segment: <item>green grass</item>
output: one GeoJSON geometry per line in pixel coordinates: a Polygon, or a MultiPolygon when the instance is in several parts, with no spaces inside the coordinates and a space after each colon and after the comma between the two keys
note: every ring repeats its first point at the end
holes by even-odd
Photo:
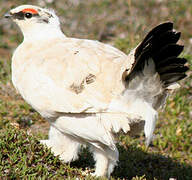
{"type": "MultiPolygon", "coordinates": [[[[26,131],[22,130],[10,125],[6,125],[4,129],[0,131],[0,177],[8,177],[11,179],[29,179],[33,178],[44,179],[74,178],[95,179],[91,177],[86,177],[82,175],[82,169],[86,168],[87,166],[92,167],[94,162],[92,157],[87,149],[82,149],[80,155],[80,159],[70,164],[62,164],[58,157],[53,156],[50,150],[43,147],[39,142],[36,136],[32,135],[28,135],[26,131]]],[[[140,145],[137,143],[133,143],[127,142],[126,137],[121,137],[121,141],[125,143],[118,146],[120,154],[120,160],[112,175],[114,179],[120,179],[124,178],[129,179],[139,176],[141,180],[143,176],[147,179],[168,179],[172,177],[179,179],[191,180],[192,172],[192,167],[185,163],[181,162],[176,158],[170,158],[169,156],[163,155],[157,152],[150,152],[144,145],[140,145]]]]}
{"type": "MultiPolygon", "coordinates": [[[[12,52],[22,40],[22,36],[14,24],[7,20],[1,19],[0,22],[0,179],[76,179],[77,177],[83,179],[95,179],[92,177],[84,177],[81,172],[87,167],[94,169],[94,162],[92,157],[87,149],[82,149],[79,160],[68,164],[62,163],[58,158],[53,156],[50,151],[40,145],[38,140],[47,137],[48,124],[30,106],[26,104],[16,92],[11,83],[11,74],[10,61],[12,52]]],[[[47,6],[55,9],[61,18],[62,28],[66,35],[80,38],[95,39],[111,44],[127,53],[140,42],[144,35],[153,27],[161,22],[170,20],[174,22],[176,29],[182,32],[181,43],[185,45],[185,51],[182,56],[186,57],[189,61],[190,70],[192,67],[192,45],[190,42],[192,25],[191,21],[192,17],[192,0],[158,1],[152,0],[146,1],[134,0],[103,0],[81,1],[79,4],[71,3],[75,1],[64,1],[58,0],[51,4],[46,4],[47,6]]],[[[191,136],[192,132],[192,74],[189,70],[189,77],[185,80],[181,82],[181,88],[171,95],[163,112],[160,112],[159,118],[155,132],[156,137],[153,142],[153,145],[147,149],[144,144],[144,134],[138,137],[120,136],[118,147],[120,154],[120,160],[112,175],[112,179],[118,179],[149,180],[153,179],[164,180],[171,178],[175,178],[178,180],[192,180],[192,140],[191,136]]],[[[13,6],[24,4],[34,4],[34,1],[19,0],[7,1],[0,0],[0,17],[13,6]]]]}
{"type": "Polygon", "coordinates": [[[43,179],[48,179],[56,177],[59,178],[66,178],[76,176],[81,175],[80,170],[74,169],[67,165],[63,165],[60,160],[52,155],[50,149],[43,148],[40,144],[38,140],[33,136],[29,136],[25,131],[16,129],[16,128],[10,126],[6,126],[6,129],[0,132],[0,163],[1,161],[0,168],[0,177],[8,177],[11,179],[23,179],[21,178],[28,179],[34,178],[43,179]]]}

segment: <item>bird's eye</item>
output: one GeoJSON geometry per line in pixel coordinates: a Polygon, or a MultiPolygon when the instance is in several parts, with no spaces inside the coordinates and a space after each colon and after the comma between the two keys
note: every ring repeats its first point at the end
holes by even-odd
{"type": "Polygon", "coordinates": [[[32,14],[30,13],[25,13],[25,17],[29,19],[30,18],[32,17],[32,14]]]}

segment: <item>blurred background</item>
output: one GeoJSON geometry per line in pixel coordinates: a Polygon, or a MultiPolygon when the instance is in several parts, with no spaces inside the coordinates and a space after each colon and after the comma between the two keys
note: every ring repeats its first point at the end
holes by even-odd
{"type": "MultiPolygon", "coordinates": [[[[150,29],[159,24],[166,21],[173,21],[175,30],[183,32],[179,43],[185,45],[184,53],[181,55],[188,59],[190,68],[192,67],[192,0],[133,0],[37,0],[0,0],[0,131],[3,132],[7,125],[11,123],[15,127],[26,130],[30,134],[35,134],[38,138],[47,137],[48,124],[29,106],[28,106],[16,92],[11,83],[11,71],[10,67],[12,54],[14,50],[22,40],[22,35],[16,25],[10,20],[3,18],[3,15],[12,8],[24,4],[31,4],[54,9],[60,18],[62,30],[66,35],[78,38],[95,39],[112,45],[127,53],[139,43],[150,29]]],[[[156,137],[152,146],[147,151],[144,146],[144,136],[133,138],[128,137],[124,135],[120,136],[120,144],[125,149],[131,146],[139,151],[135,154],[129,149],[133,154],[133,156],[123,155],[119,157],[124,163],[119,165],[112,176],[116,177],[131,178],[137,175],[145,175],[150,179],[155,176],[158,179],[166,179],[173,176],[179,179],[192,179],[192,74],[189,70],[187,79],[181,82],[182,87],[170,97],[164,112],[160,112],[160,116],[155,133],[156,137]],[[158,156],[151,155],[156,152],[158,156]],[[124,162],[129,159],[127,164],[124,162]],[[138,158],[138,162],[134,160],[138,158]],[[152,161],[152,164],[147,162],[152,161]]]]}

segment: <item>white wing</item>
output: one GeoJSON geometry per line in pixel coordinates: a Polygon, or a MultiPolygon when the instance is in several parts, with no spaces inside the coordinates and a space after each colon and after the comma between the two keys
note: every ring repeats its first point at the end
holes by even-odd
{"type": "Polygon", "coordinates": [[[41,113],[44,111],[49,112],[64,112],[68,113],[93,112],[105,112],[113,98],[121,94],[125,88],[123,77],[123,73],[132,66],[132,62],[128,60],[128,56],[111,46],[96,41],[67,38],[63,40],[56,40],[42,43],[35,46],[35,48],[29,48],[30,44],[23,44],[17,49],[13,58],[13,82],[25,100],[41,113]],[[22,52],[27,52],[21,57],[22,52]]]}

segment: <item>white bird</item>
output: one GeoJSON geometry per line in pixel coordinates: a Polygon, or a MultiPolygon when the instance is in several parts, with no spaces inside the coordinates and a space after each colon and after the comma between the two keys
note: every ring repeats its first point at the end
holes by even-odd
{"type": "Polygon", "coordinates": [[[171,91],[180,86],[176,82],[186,77],[185,72],[189,69],[185,64],[188,60],[178,57],[184,47],[176,44],[180,37],[180,33],[173,30],[173,24],[169,22],[161,24],[152,30],[144,39],[140,44],[127,55],[113,47],[94,40],[78,39],[65,36],[61,30],[59,19],[53,11],[30,5],[22,5],[11,10],[5,17],[10,17],[20,28],[24,36],[23,42],[18,46],[13,55],[12,60],[12,81],[16,89],[24,99],[28,103],[46,119],[50,122],[49,140],[40,141],[50,147],[55,155],[59,155],[64,162],[70,162],[78,158],[78,152],[81,144],[85,144],[90,146],[96,162],[94,175],[99,176],[105,176],[109,177],[118,161],[118,150],[115,144],[115,136],[121,131],[125,133],[132,134],[144,128],[144,132],[146,137],[146,143],[148,146],[152,139],[156,121],[158,117],[157,110],[165,104],[167,96],[171,91]]]}

